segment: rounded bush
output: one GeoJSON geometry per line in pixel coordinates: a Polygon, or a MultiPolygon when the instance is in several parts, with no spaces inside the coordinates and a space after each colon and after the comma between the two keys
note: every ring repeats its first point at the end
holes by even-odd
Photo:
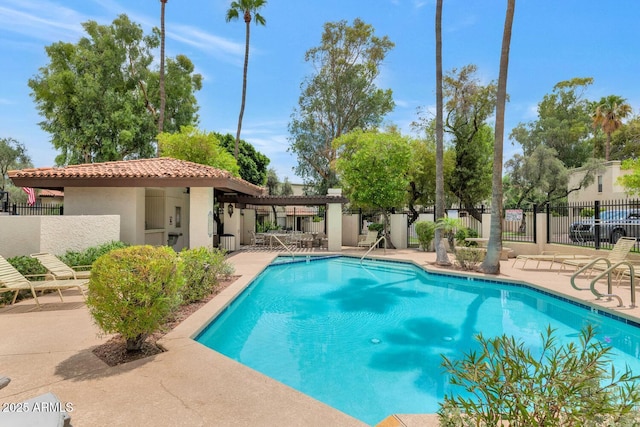
{"type": "Polygon", "coordinates": [[[184,273],[185,283],[181,290],[182,299],[184,303],[188,303],[200,300],[214,291],[219,282],[219,278],[225,270],[225,264],[229,264],[224,259],[224,252],[217,249],[202,247],[191,249],[186,249],[180,252],[180,257],[184,266],[184,273]]]}
{"type": "Polygon", "coordinates": [[[435,230],[436,226],[435,222],[429,221],[418,221],[415,225],[415,229],[418,239],[420,245],[423,251],[428,251],[431,242],[435,236],[435,230]]]}
{"type": "Polygon", "coordinates": [[[161,327],[180,303],[180,291],[183,281],[181,261],[170,247],[132,246],[122,249],[116,249],[98,258],[93,265],[87,301],[90,312],[98,326],[106,333],[119,333],[127,340],[127,351],[139,351],[147,336],[161,327]]]}

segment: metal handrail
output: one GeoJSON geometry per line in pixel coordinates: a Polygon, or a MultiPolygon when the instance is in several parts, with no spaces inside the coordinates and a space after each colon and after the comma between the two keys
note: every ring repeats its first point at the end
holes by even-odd
{"type": "MultiPolygon", "coordinates": [[[[620,307],[624,306],[622,300],[618,295],[612,294],[611,273],[617,269],[622,265],[625,265],[629,267],[631,294],[631,303],[630,308],[636,308],[635,279],[635,269],[632,263],[628,261],[620,261],[597,276],[591,281],[590,289],[598,299],[601,297],[614,297],[618,299],[620,307]],[[605,275],[608,275],[608,294],[602,294],[595,290],[595,283],[605,275]]],[[[619,274],[623,274],[621,271],[619,274]]]]}
{"type": "Polygon", "coordinates": [[[581,291],[586,290],[590,290],[590,288],[584,288],[578,287],[575,283],[575,278],[579,275],[584,271],[591,268],[598,262],[603,261],[607,263],[607,269],[611,268],[611,263],[609,259],[604,257],[600,257],[593,260],[587,264],[576,271],[572,276],[570,280],[571,286],[575,289],[581,291]]]}
{"type": "Polygon", "coordinates": [[[296,258],[292,250],[286,245],[275,235],[271,235],[270,237],[271,239],[275,238],[280,244],[281,245],[291,254],[292,259],[296,258]]]}
{"type": "Polygon", "coordinates": [[[384,240],[385,244],[384,245],[384,254],[386,254],[386,238],[385,236],[381,236],[368,250],[362,257],[360,260],[360,264],[362,264],[363,259],[373,250],[374,250],[379,243],[380,241],[384,240]]]}

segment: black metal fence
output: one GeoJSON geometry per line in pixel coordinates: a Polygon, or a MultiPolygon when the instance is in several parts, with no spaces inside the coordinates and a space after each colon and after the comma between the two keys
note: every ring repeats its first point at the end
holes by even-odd
{"type": "Polygon", "coordinates": [[[27,216],[40,215],[63,215],[63,205],[51,204],[36,204],[31,206],[26,203],[0,203],[0,211],[10,215],[23,215],[27,216]]]}
{"type": "Polygon", "coordinates": [[[503,230],[502,241],[528,242],[536,243],[536,235],[537,223],[536,214],[538,210],[537,205],[528,205],[530,206],[511,208],[505,208],[503,218],[503,230]]]}
{"type": "Polygon", "coordinates": [[[598,201],[580,203],[547,205],[547,243],[554,243],[575,245],[600,249],[607,249],[612,248],[620,237],[624,236],[640,238],[640,199],[626,199],[622,200],[598,201]]]}

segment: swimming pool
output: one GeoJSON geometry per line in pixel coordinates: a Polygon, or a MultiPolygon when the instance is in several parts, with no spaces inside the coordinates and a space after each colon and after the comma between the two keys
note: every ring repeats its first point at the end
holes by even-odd
{"type": "Polygon", "coordinates": [[[476,346],[474,336],[481,331],[486,337],[509,334],[525,342],[534,351],[540,347],[540,334],[550,324],[557,329],[557,339],[578,341],[580,329],[589,324],[594,326],[601,341],[615,348],[616,365],[621,369],[627,364],[636,372],[640,372],[640,336],[637,325],[625,323],[560,298],[533,290],[526,285],[508,284],[476,278],[429,273],[411,264],[368,260],[361,265],[358,259],[347,257],[325,257],[307,260],[296,257],[294,263],[283,262],[269,266],[234,302],[196,338],[200,343],[369,424],[376,424],[392,413],[435,413],[444,395],[452,390],[441,367],[441,354],[455,359],[476,346]]]}

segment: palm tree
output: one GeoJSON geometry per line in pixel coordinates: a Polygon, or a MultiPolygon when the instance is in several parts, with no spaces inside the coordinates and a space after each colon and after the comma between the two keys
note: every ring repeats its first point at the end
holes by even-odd
{"type": "MultiPolygon", "coordinates": [[[[442,12],[443,0],[437,0],[435,25],[436,35],[436,131],[436,199],[435,214],[436,220],[444,219],[444,192],[443,141],[444,137],[443,124],[443,84],[442,61],[442,12]]],[[[446,249],[442,241],[442,236],[443,232],[442,228],[436,228],[434,245],[436,250],[436,263],[439,265],[451,265],[446,249]]]]}
{"type": "Polygon", "coordinates": [[[626,103],[626,100],[616,95],[611,95],[603,97],[597,105],[592,115],[593,128],[601,127],[607,136],[605,150],[605,161],[609,161],[611,140],[611,134],[617,130],[622,126],[622,120],[631,114],[632,110],[630,105],[626,103]]]}
{"type": "Polygon", "coordinates": [[[503,202],[502,175],[505,111],[507,93],[506,89],[511,35],[515,6],[515,0],[507,0],[507,8],[505,20],[502,44],[496,102],[495,134],[494,149],[494,159],[492,181],[492,197],[490,233],[486,257],[480,267],[485,273],[500,274],[500,257],[502,249],[502,220],[503,202]]]}
{"type": "MultiPolygon", "coordinates": [[[[160,0],[161,4],[161,34],[160,57],[159,87],[160,104],[158,120],[158,134],[162,133],[164,129],[164,121],[166,101],[165,88],[165,6],[168,0],[160,0]]],[[[158,158],[160,154],[160,149],[158,144],[157,154],[158,158]]]]}
{"type": "Polygon", "coordinates": [[[235,145],[235,150],[234,154],[236,159],[238,159],[238,150],[245,104],[248,62],[249,54],[250,30],[250,23],[252,19],[252,14],[255,21],[256,25],[266,25],[266,20],[257,12],[268,2],[265,0],[233,0],[231,4],[226,16],[226,22],[238,19],[242,13],[246,27],[246,34],[245,53],[243,75],[243,81],[242,98],[237,130],[235,145]]]}

